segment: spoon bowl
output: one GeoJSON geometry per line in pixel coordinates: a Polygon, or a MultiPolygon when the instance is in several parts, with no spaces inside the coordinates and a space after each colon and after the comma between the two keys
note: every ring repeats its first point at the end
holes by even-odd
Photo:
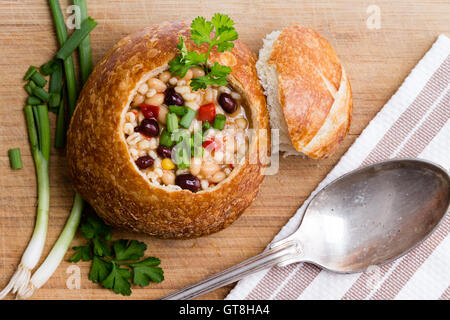
{"type": "Polygon", "coordinates": [[[288,238],[298,240],[302,247],[302,261],[309,261],[329,270],[344,273],[363,271],[372,265],[381,265],[389,262],[406,253],[426,238],[439,223],[446,212],[450,202],[450,179],[445,170],[433,164],[419,160],[391,160],[356,170],[339,178],[319,191],[313,198],[306,209],[304,217],[298,230],[288,238]]]}
{"type": "Polygon", "coordinates": [[[281,267],[298,262],[309,262],[334,272],[345,273],[361,272],[373,265],[380,265],[390,262],[406,253],[426,239],[438,225],[447,212],[450,202],[450,178],[447,172],[439,166],[427,161],[410,159],[386,161],[356,170],[342,176],[320,190],[309,202],[300,225],[296,231],[285,239],[274,242],[264,252],[241,263],[167,296],[162,299],[189,299],[236,281],[252,273],[277,265],[281,267]]]}

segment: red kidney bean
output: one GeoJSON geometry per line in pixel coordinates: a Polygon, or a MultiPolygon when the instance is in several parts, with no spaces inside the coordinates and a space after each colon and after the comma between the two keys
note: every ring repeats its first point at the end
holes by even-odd
{"type": "Polygon", "coordinates": [[[167,88],[164,93],[165,94],[164,103],[168,106],[172,105],[183,106],[184,104],[184,100],[181,94],[177,93],[173,87],[169,87],[171,88],[167,88]]]}
{"type": "Polygon", "coordinates": [[[181,174],[183,175],[178,175],[175,180],[176,185],[180,186],[182,189],[186,189],[191,191],[192,192],[197,192],[200,188],[200,180],[195,176],[191,174],[181,174]]]}
{"type": "Polygon", "coordinates": [[[171,158],[172,153],[172,149],[168,147],[160,145],[159,145],[157,149],[157,153],[163,158],[171,158]]]}
{"type": "Polygon", "coordinates": [[[222,93],[219,97],[219,101],[218,101],[220,105],[224,111],[231,114],[231,113],[235,112],[237,108],[237,104],[236,103],[230,94],[226,93],[222,93]]]}
{"type": "Polygon", "coordinates": [[[154,160],[152,157],[148,156],[141,156],[143,157],[139,157],[135,162],[137,166],[141,169],[145,169],[153,165],[154,161],[154,160]]]}
{"type": "Polygon", "coordinates": [[[159,126],[158,121],[154,118],[146,118],[144,119],[143,119],[138,129],[139,132],[149,137],[153,137],[158,136],[159,132],[159,126]]]}

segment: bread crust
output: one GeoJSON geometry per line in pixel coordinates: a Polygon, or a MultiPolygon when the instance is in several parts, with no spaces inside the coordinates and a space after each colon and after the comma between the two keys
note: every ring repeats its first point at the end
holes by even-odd
{"type": "MultiPolygon", "coordinates": [[[[235,168],[228,178],[215,187],[198,193],[192,193],[186,190],[172,191],[153,185],[139,171],[129,155],[122,129],[124,111],[136,89],[137,83],[147,74],[153,70],[167,65],[178,53],[176,47],[180,36],[184,37],[188,49],[206,53],[207,47],[203,46],[199,49],[189,38],[189,25],[184,22],[173,22],[149,27],[120,40],[97,65],[82,90],[68,131],[67,154],[69,170],[75,189],[95,210],[107,223],[114,226],[163,238],[192,238],[216,232],[224,228],[236,220],[255,198],[263,179],[261,161],[251,164],[247,158],[245,164],[235,168]]],[[[249,48],[240,41],[235,41],[235,48],[230,52],[220,53],[214,50],[211,53],[211,63],[216,61],[231,67],[232,72],[228,79],[234,87],[246,100],[251,112],[249,119],[253,128],[269,130],[268,115],[262,90],[257,78],[255,66],[256,58],[249,48]]],[[[258,149],[258,139],[254,139],[249,148],[254,151],[258,149]]]]}
{"type": "Polygon", "coordinates": [[[338,147],[348,132],[351,120],[352,104],[351,90],[349,81],[334,50],[328,41],[313,30],[305,27],[293,26],[282,30],[274,44],[268,63],[276,66],[278,77],[278,86],[280,101],[292,143],[295,149],[312,158],[325,158],[331,155],[338,147]],[[327,128],[323,130],[325,123],[327,128]]]}

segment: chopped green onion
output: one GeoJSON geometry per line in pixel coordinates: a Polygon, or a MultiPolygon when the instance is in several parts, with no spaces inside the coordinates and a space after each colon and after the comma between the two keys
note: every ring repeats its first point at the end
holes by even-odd
{"type": "Polygon", "coordinates": [[[185,128],[189,128],[192,122],[195,117],[196,113],[196,111],[190,108],[186,107],[186,114],[181,118],[180,122],[180,126],[184,127],[185,128]]]}
{"type": "Polygon", "coordinates": [[[176,114],[172,113],[169,113],[166,115],[167,131],[171,133],[177,130],[178,128],[178,118],[176,114]]]}
{"type": "Polygon", "coordinates": [[[50,79],[49,88],[49,92],[52,93],[60,93],[62,89],[63,83],[63,78],[62,80],[63,74],[63,68],[61,62],[58,60],[55,64],[55,68],[54,72],[52,72],[50,79]]]}
{"type": "Polygon", "coordinates": [[[69,38],[60,49],[56,55],[56,59],[57,58],[64,60],[72,55],[73,51],[79,46],[81,41],[94,29],[97,24],[95,20],[89,17],[81,23],[80,29],[77,29],[69,38]]]}
{"type": "MultiPolygon", "coordinates": [[[[65,72],[66,84],[68,96],[69,112],[70,116],[72,115],[75,109],[76,105],[77,95],[76,80],[73,60],[71,56],[66,58],[68,59],[64,59],[64,68],[65,72]]],[[[49,0],[50,9],[51,9],[53,17],[55,24],[56,32],[59,44],[61,46],[65,43],[68,37],[64,19],[58,0],[49,0]]]]}
{"type": "MultiPolygon", "coordinates": [[[[79,46],[80,66],[81,77],[83,85],[87,81],[88,77],[92,71],[93,67],[92,58],[90,35],[87,35],[81,42],[79,46]]],[[[86,0],[73,0],[74,5],[78,5],[80,8],[81,20],[83,21],[87,19],[88,17],[86,0]]]]}
{"type": "Polygon", "coordinates": [[[187,112],[187,108],[183,107],[184,106],[170,105],[168,108],[170,113],[173,113],[177,115],[182,116],[187,112]]]}
{"type": "Polygon", "coordinates": [[[159,144],[166,147],[172,147],[174,143],[173,139],[172,141],[171,132],[170,134],[166,128],[162,131],[160,138],[159,144]]]}
{"type": "Polygon", "coordinates": [[[32,90],[34,96],[38,97],[39,98],[43,101],[48,102],[50,98],[50,96],[48,92],[43,89],[39,87],[37,87],[32,90]]]}
{"type": "Polygon", "coordinates": [[[187,149],[184,147],[180,147],[182,148],[178,148],[175,153],[175,163],[176,163],[178,168],[182,170],[183,169],[190,167],[190,158],[187,149]]]}
{"type": "Polygon", "coordinates": [[[33,81],[29,81],[28,85],[29,85],[31,89],[34,89],[38,87],[33,81]]]}
{"type": "Polygon", "coordinates": [[[195,130],[191,136],[191,149],[194,157],[201,158],[203,155],[203,149],[202,145],[204,138],[203,140],[203,136],[201,130],[195,130]]]}
{"type": "Polygon", "coordinates": [[[202,124],[202,130],[205,131],[209,130],[211,127],[211,126],[210,122],[206,120],[206,122],[205,120],[202,124]]]}
{"type": "Polygon", "coordinates": [[[41,65],[40,69],[39,69],[42,74],[47,76],[54,72],[57,67],[56,62],[59,60],[51,60],[41,65]]]}
{"type": "Polygon", "coordinates": [[[226,119],[225,115],[221,114],[217,114],[214,119],[213,126],[215,129],[219,130],[223,130],[223,129],[225,125],[226,119]]]}
{"type": "Polygon", "coordinates": [[[30,79],[33,80],[36,85],[42,88],[43,87],[46,85],[47,81],[39,72],[34,72],[31,77],[30,79]]]}
{"type": "Polygon", "coordinates": [[[30,95],[34,94],[32,92],[32,88],[29,83],[28,83],[24,85],[24,87],[28,94],[30,95]]]}
{"type": "Polygon", "coordinates": [[[22,163],[20,150],[19,148],[16,148],[8,150],[8,153],[10,161],[11,168],[14,170],[21,169],[22,167],[22,163]]]}
{"type": "Polygon", "coordinates": [[[28,81],[31,77],[38,69],[38,67],[34,66],[30,66],[25,75],[23,79],[26,81],[28,81]]]}
{"type": "Polygon", "coordinates": [[[41,99],[38,98],[34,96],[29,96],[27,99],[27,104],[30,105],[38,105],[42,103],[41,99]]]}
{"type": "Polygon", "coordinates": [[[58,107],[60,102],[60,93],[50,93],[50,96],[48,104],[50,108],[58,107]]]}

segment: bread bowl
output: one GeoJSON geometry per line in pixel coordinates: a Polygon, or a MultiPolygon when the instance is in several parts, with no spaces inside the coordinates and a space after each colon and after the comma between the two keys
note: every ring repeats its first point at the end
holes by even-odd
{"type": "MultiPolygon", "coordinates": [[[[177,44],[181,35],[184,39],[187,49],[206,53],[207,46],[198,47],[189,39],[189,25],[183,22],[173,22],[149,27],[121,39],[97,65],[82,90],[68,131],[67,152],[69,171],[75,188],[107,223],[114,226],[163,238],[193,238],[221,230],[236,220],[255,198],[263,179],[263,161],[251,161],[245,156],[222,181],[206,188],[193,190],[169,187],[164,183],[157,183],[149,179],[133,157],[124,130],[133,101],[142,85],[156,78],[168,69],[168,64],[178,53],[177,44]]],[[[268,115],[262,89],[258,81],[255,66],[256,58],[246,45],[237,40],[232,51],[218,52],[213,49],[209,60],[231,67],[232,71],[228,78],[229,85],[242,99],[242,104],[245,108],[249,127],[256,130],[269,130],[268,115]]],[[[268,142],[257,134],[248,144],[248,152],[257,153],[261,146],[268,142]]]]}
{"type": "Polygon", "coordinates": [[[326,158],[334,153],[348,132],[350,125],[353,106],[351,88],[347,75],[330,43],[313,30],[306,27],[292,26],[279,31],[275,31],[267,35],[259,54],[259,58],[256,67],[267,98],[271,127],[280,130],[280,151],[284,151],[286,155],[295,155],[302,154],[315,159],[326,158]]]}

